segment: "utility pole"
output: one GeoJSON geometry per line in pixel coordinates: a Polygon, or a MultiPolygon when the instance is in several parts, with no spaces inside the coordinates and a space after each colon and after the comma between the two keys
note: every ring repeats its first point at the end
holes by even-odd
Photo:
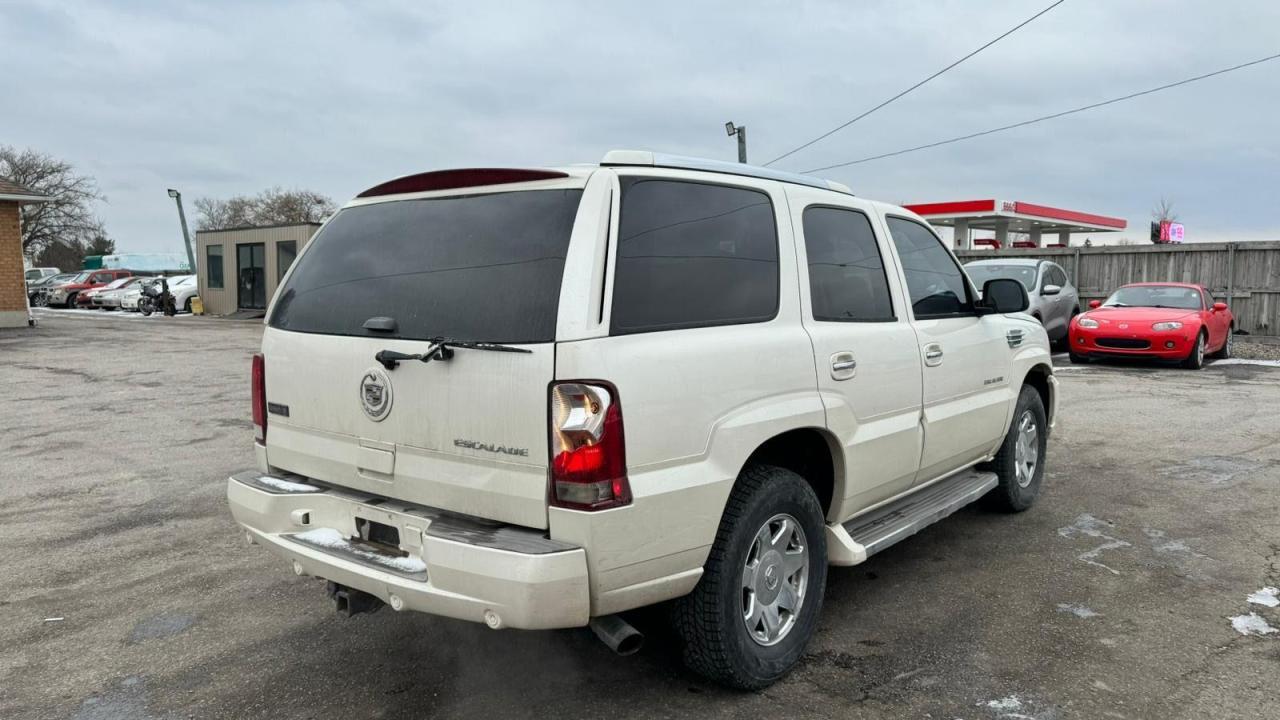
{"type": "Polygon", "coordinates": [[[746,132],[747,128],[744,126],[737,126],[731,121],[725,123],[725,128],[728,136],[737,136],[738,158],[738,162],[746,165],[747,161],[746,140],[747,136],[746,132]]]}
{"type": "Polygon", "coordinates": [[[186,252],[189,264],[189,271],[194,274],[197,270],[188,227],[186,220],[180,192],[172,188],[168,190],[168,195],[176,201],[178,211],[184,239],[186,252]]]}

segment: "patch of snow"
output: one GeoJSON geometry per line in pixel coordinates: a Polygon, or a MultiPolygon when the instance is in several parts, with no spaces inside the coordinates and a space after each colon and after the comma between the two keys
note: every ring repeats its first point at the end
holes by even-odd
{"type": "Polygon", "coordinates": [[[1247,596],[1247,602],[1272,608],[1280,606],[1280,588],[1269,586],[1247,596]]]}
{"type": "Polygon", "coordinates": [[[1086,513],[1078,516],[1072,525],[1064,527],[1058,529],[1058,534],[1064,537],[1072,537],[1078,534],[1082,534],[1092,537],[1106,537],[1103,531],[1113,527],[1113,523],[1099,519],[1090,514],[1086,513]]]}
{"type": "Polygon", "coordinates": [[[1097,561],[1097,559],[1104,550],[1118,549],[1131,546],[1131,544],[1125,541],[1115,539],[1111,539],[1111,541],[1103,544],[1094,549],[1081,554],[1078,559],[1092,565],[1103,568],[1115,575],[1120,575],[1120,572],[1105,564],[1097,561]]]}
{"type": "Polygon", "coordinates": [[[1276,628],[1271,627],[1264,618],[1252,612],[1247,615],[1241,615],[1230,618],[1234,629],[1243,635],[1257,635],[1261,636],[1279,632],[1276,628]]]}
{"type": "Polygon", "coordinates": [[[335,529],[329,528],[317,528],[292,536],[296,539],[312,545],[338,550],[355,555],[374,564],[393,569],[400,572],[412,574],[426,572],[428,566],[422,560],[412,557],[398,557],[376,552],[351,542],[347,537],[335,529]]]}
{"type": "Polygon", "coordinates": [[[978,704],[999,712],[1011,712],[1021,709],[1023,704],[1021,700],[1015,695],[1009,696],[998,700],[997,699],[978,704]]]}
{"type": "Polygon", "coordinates": [[[262,475],[257,478],[257,482],[287,492],[319,492],[320,488],[309,484],[293,482],[284,479],[266,475],[262,475]]]}
{"type": "Polygon", "coordinates": [[[333,548],[344,547],[350,544],[345,536],[335,529],[329,528],[318,528],[296,534],[294,537],[305,542],[316,545],[333,548]]]}
{"type": "Polygon", "coordinates": [[[1230,359],[1214,360],[1208,363],[1213,366],[1224,365],[1250,365],[1268,367],[1280,367],[1280,360],[1268,360],[1240,358],[1228,358],[1230,359]]]}
{"type": "Polygon", "coordinates": [[[1057,605],[1057,611],[1072,614],[1080,618],[1085,619],[1102,616],[1101,614],[1085,606],[1078,604],[1071,604],[1061,603],[1057,605]]]}
{"type": "Polygon", "coordinates": [[[1073,524],[1058,529],[1058,534],[1063,537],[1070,538],[1082,535],[1089,537],[1103,539],[1108,541],[1091,550],[1079,555],[1078,559],[1089,564],[1102,568],[1118,576],[1120,572],[1097,560],[1103,551],[1122,548],[1132,546],[1129,542],[1117,539],[1105,533],[1113,524],[1086,513],[1078,516],[1073,524]]]}

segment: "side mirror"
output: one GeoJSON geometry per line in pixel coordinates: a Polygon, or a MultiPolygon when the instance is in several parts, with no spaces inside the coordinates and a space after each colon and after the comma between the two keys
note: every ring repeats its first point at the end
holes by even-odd
{"type": "Polygon", "coordinates": [[[1102,304],[1100,300],[1094,300],[1089,301],[1089,309],[1095,309],[1099,308],[1102,304]]]}
{"type": "Polygon", "coordinates": [[[1220,312],[1228,310],[1228,304],[1221,302],[1214,303],[1212,308],[1214,312],[1220,312]]]}
{"type": "Polygon", "coordinates": [[[1058,295],[1062,290],[1061,286],[1049,284],[1043,287],[1041,291],[1041,296],[1051,296],[1058,295]]]}
{"type": "Polygon", "coordinates": [[[1022,283],[1016,280],[1005,278],[996,278],[986,282],[983,287],[981,305],[990,312],[1002,314],[1024,312],[1030,305],[1028,294],[1022,283]]]}

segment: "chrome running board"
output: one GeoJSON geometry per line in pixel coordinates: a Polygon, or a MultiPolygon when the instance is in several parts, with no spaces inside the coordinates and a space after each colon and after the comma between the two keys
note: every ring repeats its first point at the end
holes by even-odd
{"type": "Polygon", "coordinates": [[[866,514],[852,519],[841,525],[829,525],[827,534],[830,562],[837,565],[853,565],[864,561],[868,557],[914,534],[980,498],[999,483],[995,474],[970,468],[955,474],[866,514]]]}

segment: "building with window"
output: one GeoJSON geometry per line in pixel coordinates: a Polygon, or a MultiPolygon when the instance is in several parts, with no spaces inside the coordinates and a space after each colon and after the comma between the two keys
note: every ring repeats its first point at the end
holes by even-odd
{"type": "Polygon", "coordinates": [[[298,254],[320,226],[317,222],[284,225],[201,231],[196,232],[196,260],[198,268],[199,294],[207,314],[228,315],[239,312],[264,312],[278,285],[298,254]]]}

